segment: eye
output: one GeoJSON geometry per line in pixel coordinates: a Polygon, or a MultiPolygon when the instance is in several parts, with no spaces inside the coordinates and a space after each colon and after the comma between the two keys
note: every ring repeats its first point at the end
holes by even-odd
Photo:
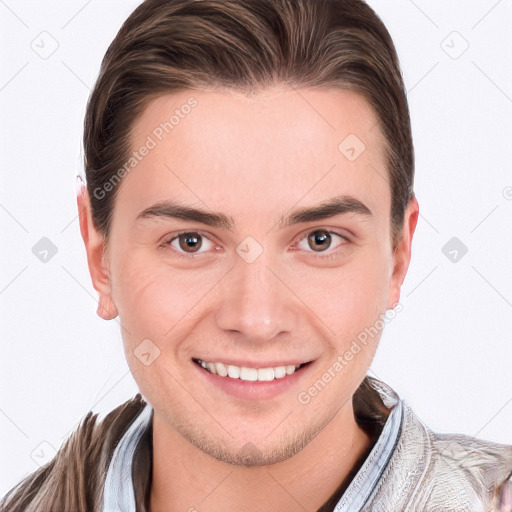
{"type": "Polygon", "coordinates": [[[187,257],[188,256],[193,256],[197,254],[202,254],[211,250],[214,246],[212,241],[201,233],[193,231],[189,231],[185,232],[182,232],[175,235],[162,244],[164,246],[170,246],[177,252],[179,256],[187,257]],[[205,248],[204,252],[199,250],[205,248]]]}
{"type": "Polygon", "coordinates": [[[337,238],[341,241],[338,245],[334,245],[334,249],[349,242],[348,238],[340,234],[323,229],[318,229],[308,233],[305,237],[302,238],[297,246],[301,249],[311,252],[308,249],[314,252],[331,254],[335,250],[327,251],[333,245],[333,241],[337,238]]]}

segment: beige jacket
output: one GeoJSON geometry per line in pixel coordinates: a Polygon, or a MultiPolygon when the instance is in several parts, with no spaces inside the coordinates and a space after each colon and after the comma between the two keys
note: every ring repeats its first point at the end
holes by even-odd
{"type": "MultiPolygon", "coordinates": [[[[492,511],[507,512],[512,509],[504,501],[508,501],[509,486],[512,475],[512,446],[494,443],[459,434],[441,434],[435,433],[420,421],[406,401],[402,401],[404,415],[401,432],[393,454],[369,500],[360,510],[367,512],[388,512],[392,511],[415,512],[483,512],[492,511]]],[[[374,380],[372,384],[379,392],[386,406],[392,406],[396,399],[391,389],[382,382],[374,380]]],[[[342,499],[351,499],[348,495],[342,499]]]]}

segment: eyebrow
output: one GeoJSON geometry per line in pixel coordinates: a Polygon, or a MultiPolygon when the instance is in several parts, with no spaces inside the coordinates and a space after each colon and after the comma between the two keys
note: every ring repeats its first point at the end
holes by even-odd
{"type": "MultiPolygon", "coordinates": [[[[280,227],[291,226],[297,224],[328,219],[337,215],[351,213],[360,215],[367,218],[373,218],[373,213],[365,204],[351,196],[336,196],[314,206],[297,209],[286,217],[282,216],[279,222],[280,227]]],[[[158,218],[175,218],[190,222],[198,222],[213,227],[234,231],[235,225],[231,218],[223,213],[203,210],[182,205],[166,200],[157,203],[143,210],[137,215],[137,219],[158,218]]]]}

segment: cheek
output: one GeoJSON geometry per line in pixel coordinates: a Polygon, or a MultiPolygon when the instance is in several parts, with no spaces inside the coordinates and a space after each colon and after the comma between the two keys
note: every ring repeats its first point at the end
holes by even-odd
{"type": "Polygon", "coordinates": [[[140,343],[141,339],[150,338],[158,345],[163,348],[170,338],[169,334],[172,330],[172,339],[180,338],[180,334],[189,323],[195,306],[200,304],[204,308],[208,301],[208,292],[212,286],[212,272],[208,275],[195,270],[178,270],[165,263],[142,252],[134,254],[132,250],[131,257],[121,261],[114,266],[112,295],[118,309],[120,319],[125,330],[126,339],[132,338],[131,343],[140,343]]]}
{"type": "Polygon", "coordinates": [[[300,282],[296,282],[295,289],[303,291],[304,303],[308,305],[321,322],[330,328],[330,334],[334,335],[340,344],[346,344],[366,328],[374,324],[386,310],[389,286],[389,263],[386,255],[373,247],[360,251],[345,265],[320,272],[313,272],[300,278],[300,282]]]}
{"type": "Polygon", "coordinates": [[[118,261],[112,267],[112,297],[117,307],[122,327],[121,331],[126,350],[135,349],[144,339],[150,339],[161,351],[163,347],[163,336],[178,319],[180,306],[186,299],[180,295],[181,287],[172,280],[163,269],[152,263],[142,254],[136,254],[132,253],[131,257],[118,261]]]}
{"type": "Polygon", "coordinates": [[[182,284],[166,269],[159,268],[158,265],[150,265],[147,260],[131,258],[130,262],[118,267],[121,271],[114,275],[112,293],[118,309],[125,357],[132,374],[141,388],[146,391],[154,386],[164,385],[161,380],[166,374],[162,366],[172,372],[172,364],[181,336],[180,331],[185,323],[184,319],[190,298],[185,292],[182,284]]]}

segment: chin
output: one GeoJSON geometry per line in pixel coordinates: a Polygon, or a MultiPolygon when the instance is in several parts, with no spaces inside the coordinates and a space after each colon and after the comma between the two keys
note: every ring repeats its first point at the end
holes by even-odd
{"type": "Polygon", "coordinates": [[[214,431],[206,429],[202,432],[196,428],[189,430],[183,425],[177,428],[178,432],[193,445],[204,453],[221,462],[233,465],[249,467],[272,465],[281,462],[294,456],[303,450],[323,428],[324,424],[317,423],[307,426],[299,426],[295,424],[294,429],[287,429],[278,434],[271,435],[265,434],[254,435],[248,434],[234,438],[225,432],[216,436],[214,431]],[[209,431],[208,435],[204,435],[204,431],[209,431]]]}

